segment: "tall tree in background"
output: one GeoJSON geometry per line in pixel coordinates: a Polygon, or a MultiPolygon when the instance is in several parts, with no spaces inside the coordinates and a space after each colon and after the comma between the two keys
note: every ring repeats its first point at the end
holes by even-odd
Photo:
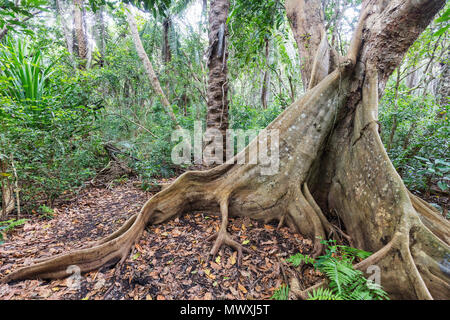
{"type": "Polygon", "coordinates": [[[268,38],[266,38],[265,41],[264,53],[265,59],[265,69],[263,72],[262,78],[261,93],[261,102],[263,109],[267,109],[270,90],[270,83],[271,83],[270,79],[269,60],[270,48],[269,46],[270,42],[268,38]]]}
{"type": "Polygon", "coordinates": [[[57,17],[61,25],[66,45],[66,47],[70,55],[70,58],[72,58],[73,52],[73,36],[69,28],[68,23],[65,17],[65,9],[63,6],[63,1],[59,0],[55,0],[55,2],[57,17]]]}
{"type": "Polygon", "coordinates": [[[321,78],[330,73],[336,66],[330,64],[330,57],[335,57],[328,43],[324,21],[323,12],[320,1],[294,0],[286,0],[285,4],[287,16],[297,44],[301,63],[301,76],[304,89],[311,88],[315,86],[321,78]],[[315,69],[315,74],[312,73],[315,69]]]}
{"type": "Polygon", "coordinates": [[[172,24],[171,18],[172,17],[168,16],[164,18],[163,23],[163,43],[162,50],[163,62],[166,64],[170,63],[170,62],[172,58],[172,53],[170,43],[170,32],[172,24]]]}
{"type": "Polygon", "coordinates": [[[0,203],[1,204],[0,209],[0,219],[6,219],[9,214],[13,211],[15,207],[14,198],[14,193],[13,185],[8,178],[11,175],[7,172],[8,170],[8,164],[6,159],[0,158],[0,189],[2,197],[0,203]]]}
{"type": "Polygon", "coordinates": [[[130,3],[127,8],[127,18],[130,30],[131,35],[138,55],[142,62],[146,73],[151,84],[155,92],[160,99],[166,111],[171,118],[176,128],[181,128],[176,118],[171,105],[167,97],[162,89],[161,85],[158,78],[148,57],[142,44],[134,17],[132,11],[133,7],[130,3]]]}
{"type": "MultiPolygon", "coordinates": [[[[450,54],[448,51],[445,59],[441,63],[441,68],[440,77],[438,81],[437,90],[438,95],[440,96],[440,101],[439,99],[440,104],[442,107],[447,106],[449,105],[450,89],[450,54]]],[[[438,115],[441,117],[446,113],[445,110],[441,110],[440,114],[438,115]]]]}
{"type": "MultiPolygon", "coordinates": [[[[227,231],[228,215],[248,217],[264,221],[279,220],[314,240],[313,256],[318,256],[324,248],[319,238],[343,236],[352,246],[375,252],[371,256],[357,264],[356,268],[365,271],[374,264],[379,268],[382,285],[393,299],[447,299],[450,294],[450,276],[448,269],[450,250],[450,225],[440,214],[424,201],[409,193],[389,159],[378,134],[378,100],[382,95],[388,79],[401,62],[408,49],[444,5],[445,0],[363,0],[359,21],[345,57],[340,57],[336,68],[324,56],[332,54],[323,32],[313,46],[317,48],[308,70],[307,91],[266,128],[279,131],[279,171],[268,175],[261,174],[268,166],[264,163],[236,164],[238,158],[210,170],[186,172],[165,189],[148,200],[139,213],[133,216],[118,230],[91,247],[58,256],[33,265],[17,269],[3,278],[3,282],[32,277],[52,278],[67,276],[67,266],[75,264],[84,272],[127,258],[133,245],[149,223],[158,224],[190,211],[200,210],[216,212],[219,208],[222,219],[220,230],[210,238],[216,239],[210,254],[214,256],[223,244],[236,248],[240,262],[244,248],[227,231]],[[340,220],[345,227],[345,232],[331,223],[340,220]]],[[[305,7],[299,7],[293,28],[299,25],[310,25],[305,34],[315,34],[313,29],[324,30],[323,25],[313,25],[308,22],[313,15],[303,15],[316,7],[317,1],[300,1],[305,7]]],[[[257,145],[269,142],[264,131],[239,154],[244,156],[257,145]]],[[[293,278],[291,285],[293,293],[303,296],[293,278]]]]}
{"type": "MultiPolygon", "coordinates": [[[[209,71],[208,78],[207,101],[207,108],[206,125],[207,129],[218,129],[221,133],[223,138],[224,154],[226,145],[226,131],[228,128],[228,82],[227,78],[228,74],[227,63],[228,56],[227,41],[228,28],[226,24],[230,5],[229,0],[212,0],[210,4],[209,19],[209,32],[208,65],[209,71]]],[[[206,147],[209,145],[207,141],[206,147]]]]}
{"type": "Polygon", "coordinates": [[[107,35],[105,23],[105,8],[104,6],[100,6],[95,14],[96,26],[95,30],[96,40],[97,45],[100,55],[100,60],[99,62],[100,66],[103,66],[105,57],[105,55],[106,39],[107,35]]]}

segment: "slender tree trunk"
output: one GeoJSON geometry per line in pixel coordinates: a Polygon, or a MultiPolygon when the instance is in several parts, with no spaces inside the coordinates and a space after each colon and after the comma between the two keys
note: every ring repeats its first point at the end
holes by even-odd
{"type": "Polygon", "coordinates": [[[440,76],[437,88],[437,92],[439,96],[439,103],[442,109],[438,113],[437,117],[441,118],[448,115],[447,114],[445,107],[449,105],[450,89],[450,55],[448,52],[445,60],[441,63],[441,67],[440,76]]]}
{"type": "Polygon", "coordinates": [[[286,76],[288,77],[289,86],[290,90],[289,92],[290,92],[291,103],[293,103],[295,100],[296,94],[295,85],[294,85],[292,77],[290,75],[286,76]]]}
{"type": "MultiPolygon", "coordinates": [[[[265,39],[265,69],[263,73],[262,79],[261,94],[261,103],[263,108],[267,110],[268,102],[268,98],[270,91],[270,85],[271,81],[270,80],[269,59],[269,52],[270,54],[269,45],[269,39],[265,39]]],[[[281,78],[280,76],[280,80],[281,82],[281,78]]]]}
{"type": "Polygon", "coordinates": [[[87,15],[85,7],[83,7],[82,14],[83,27],[84,33],[84,37],[86,41],[87,52],[86,55],[86,68],[88,69],[91,67],[94,45],[92,41],[88,41],[88,34],[93,34],[92,27],[91,25],[88,29],[88,27],[86,15],[87,15]]]}
{"type": "Polygon", "coordinates": [[[99,51],[100,55],[100,59],[99,63],[102,68],[104,65],[105,52],[106,42],[106,32],[104,16],[104,6],[101,6],[96,13],[96,41],[99,51]]]}
{"type": "Polygon", "coordinates": [[[304,89],[311,88],[327,75],[331,72],[329,63],[330,55],[330,49],[326,37],[323,14],[320,1],[296,0],[285,0],[286,13],[298,47],[300,60],[302,81],[304,89]],[[314,65],[320,66],[320,69],[313,73],[314,65]],[[314,61],[315,57],[319,58],[318,63],[314,61]],[[316,53],[322,51],[318,54],[316,53]]]}
{"type": "Polygon", "coordinates": [[[153,88],[155,92],[158,96],[166,111],[171,118],[176,128],[181,128],[176,118],[171,105],[163,91],[157,76],[149,59],[142,44],[135,21],[135,19],[131,11],[133,7],[129,3],[127,10],[127,18],[131,34],[137,53],[143,64],[146,73],[153,88]]]}
{"type": "Polygon", "coordinates": [[[207,13],[207,0],[202,0],[202,16],[204,20],[204,23],[207,23],[208,20],[207,19],[208,14],[207,13]]]}
{"type": "MultiPolygon", "coordinates": [[[[230,4],[228,0],[212,0],[210,4],[209,21],[209,39],[208,62],[209,73],[207,95],[207,108],[206,125],[207,129],[218,129],[221,133],[223,138],[224,156],[226,152],[226,131],[228,128],[228,97],[227,60],[228,56],[227,41],[228,28],[226,24],[230,4]]],[[[208,146],[208,141],[205,146],[208,146]]]]}

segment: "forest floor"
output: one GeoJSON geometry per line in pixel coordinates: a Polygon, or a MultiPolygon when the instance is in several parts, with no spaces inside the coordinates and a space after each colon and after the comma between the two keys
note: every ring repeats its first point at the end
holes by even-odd
{"type": "MultiPolygon", "coordinates": [[[[151,300],[188,299],[269,299],[277,288],[291,276],[296,275],[302,287],[306,288],[320,280],[322,275],[311,268],[303,268],[301,274],[284,260],[291,255],[300,252],[307,255],[312,249],[312,239],[307,239],[285,227],[276,230],[276,224],[267,224],[242,218],[230,219],[229,230],[235,240],[252,249],[252,253],[244,253],[241,267],[237,265],[237,253],[229,248],[224,248],[210,261],[205,261],[213,243],[204,240],[219,229],[220,219],[216,213],[192,212],[166,223],[147,227],[140,239],[121,268],[119,276],[115,276],[115,267],[103,268],[81,275],[78,287],[73,287],[75,275],[65,279],[49,281],[39,280],[29,280],[8,284],[0,284],[0,299],[144,299],[151,300]]],[[[35,259],[42,258],[80,248],[117,230],[127,218],[140,211],[141,206],[153,195],[136,187],[136,181],[129,180],[109,188],[89,187],[72,202],[56,206],[53,218],[47,219],[36,215],[28,220],[26,224],[14,230],[0,247],[0,278],[18,266],[29,264],[35,259]]]]}

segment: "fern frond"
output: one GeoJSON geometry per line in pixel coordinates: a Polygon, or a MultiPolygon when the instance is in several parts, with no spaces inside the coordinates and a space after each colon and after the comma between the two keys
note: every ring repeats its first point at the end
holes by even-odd
{"type": "Polygon", "coordinates": [[[289,296],[289,286],[287,285],[281,285],[278,289],[277,288],[271,298],[273,300],[288,300],[289,296]]]}

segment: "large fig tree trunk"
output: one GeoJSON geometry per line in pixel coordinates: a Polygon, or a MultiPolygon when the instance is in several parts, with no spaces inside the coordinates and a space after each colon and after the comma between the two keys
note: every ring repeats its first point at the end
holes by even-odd
{"type": "MultiPolygon", "coordinates": [[[[7,275],[2,282],[33,277],[52,278],[67,276],[66,267],[75,264],[83,271],[93,270],[105,264],[126,259],[130,248],[148,224],[161,223],[191,210],[210,210],[222,214],[222,224],[218,233],[209,237],[216,240],[209,255],[214,256],[222,245],[234,246],[241,258],[243,249],[226,231],[228,216],[245,216],[266,221],[277,220],[314,239],[332,237],[338,233],[347,238],[355,247],[376,252],[356,266],[364,271],[373,264],[381,268],[381,283],[392,298],[415,299],[450,298],[449,254],[450,226],[431,206],[409,193],[387,156],[378,134],[377,114],[378,102],[388,78],[410,46],[444,4],[444,0],[396,0],[388,1],[369,0],[363,2],[360,20],[345,58],[330,74],[318,77],[316,86],[309,78],[309,90],[266,128],[279,131],[279,143],[271,151],[279,147],[279,172],[273,175],[265,175],[265,163],[237,165],[237,159],[247,154],[258,145],[262,147],[270,140],[265,130],[231,161],[207,171],[183,173],[171,186],[150,198],[138,214],[132,217],[116,232],[100,241],[94,246],[20,268],[7,275]],[[331,223],[337,216],[345,225],[345,234],[331,223]]],[[[312,254],[317,256],[322,250],[322,245],[316,240],[312,254]]],[[[312,67],[311,78],[315,72],[312,67]]]]}

